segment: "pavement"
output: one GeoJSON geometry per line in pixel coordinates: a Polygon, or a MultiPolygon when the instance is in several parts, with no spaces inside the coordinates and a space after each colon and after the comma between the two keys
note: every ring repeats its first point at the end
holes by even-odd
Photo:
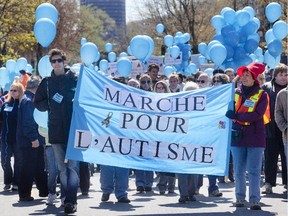
{"type": "MultiPolygon", "coordinates": [[[[91,178],[91,187],[88,196],[82,196],[79,190],[78,195],[78,206],[77,211],[74,215],[124,216],[130,215],[145,216],[215,216],[228,216],[232,215],[241,216],[287,216],[287,192],[281,184],[280,176],[277,177],[277,186],[273,188],[273,194],[267,195],[262,195],[261,203],[262,211],[251,211],[247,202],[244,208],[237,208],[233,206],[234,198],[234,183],[223,183],[219,184],[220,190],[223,194],[223,197],[208,197],[208,179],[204,175],[204,185],[200,190],[200,194],[196,196],[197,201],[184,204],[178,203],[179,193],[178,188],[175,194],[170,194],[160,195],[157,189],[156,184],[157,179],[155,179],[153,191],[141,194],[136,194],[135,181],[135,176],[131,176],[129,182],[129,187],[128,198],[132,201],[128,204],[124,203],[118,203],[113,193],[108,202],[101,202],[102,193],[100,189],[99,179],[100,173],[95,173],[91,178]]],[[[55,205],[46,205],[46,199],[38,197],[38,189],[33,188],[32,195],[35,199],[33,202],[18,202],[18,196],[17,192],[7,191],[3,191],[3,184],[0,189],[0,215],[5,216],[48,215],[64,215],[64,209],[60,203],[60,199],[57,199],[55,205]]],[[[3,172],[1,169],[0,174],[0,182],[3,182],[3,172]]]]}

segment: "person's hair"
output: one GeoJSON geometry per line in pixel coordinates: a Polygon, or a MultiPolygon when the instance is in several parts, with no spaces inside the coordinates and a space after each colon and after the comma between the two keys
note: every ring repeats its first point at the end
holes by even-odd
{"type": "Polygon", "coordinates": [[[168,86],[166,81],[162,80],[161,80],[157,82],[156,83],[154,87],[154,92],[157,92],[156,88],[157,89],[158,84],[162,84],[165,90],[165,93],[170,93],[170,90],[168,86]]]}
{"type": "Polygon", "coordinates": [[[186,82],[193,81],[191,82],[195,82],[196,81],[195,76],[191,75],[186,77],[186,82]]]}
{"type": "Polygon", "coordinates": [[[189,91],[199,89],[199,88],[198,84],[192,81],[188,81],[188,83],[187,81],[183,88],[183,91],[189,91]]]}
{"type": "Polygon", "coordinates": [[[152,91],[152,81],[151,77],[147,74],[143,74],[140,78],[139,82],[140,84],[140,89],[143,89],[141,83],[143,80],[144,78],[145,80],[145,78],[149,80],[150,84],[149,85],[149,91],[152,91]]]}
{"type": "Polygon", "coordinates": [[[222,83],[222,84],[226,84],[230,82],[229,80],[229,76],[225,74],[218,74],[220,73],[216,74],[212,77],[212,83],[215,79],[219,79],[222,83]]]}
{"type": "Polygon", "coordinates": [[[64,51],[60,49],[56,48],[52,49],[51,49],[48,54],[49,56],[49,61],[51,62],[53,56],[58,55],[60,55],[64,61],[65,59],[66,61],[66,55],[64,51]]]}
{"type": "Polygon", "coordinates": [[[213,75],[214,75],[218,73],[224,74],[224,70],[220,68],[216,68],[215,70],[214,68],[213,75]]]}
{"type": "Polygon", "coordinates": [[[146,71],[151,72],[152,69],[155,68],[159,71],[159,66],[157,64],[153,63],[148,66],[148,70],[146,71]]]}
{"type": "Polygon", "coordinates": [[[172,78],[174,78],[178,80],[179,80],[179,77],[177,73],[175,72],[171,73],[169,76],[169,80],[172,78]]]}
{"type": "Polygon", "coordinates": [[[36,76],[32,75],[32,76],[28,78],[26,85],[26,88],[27,90],[32,89],[37,89],[41,81],[40,77],[38,76],[36,76]]]}
{"type": "Polygon", "coordinates": [[[285,64],[281,63],[280,63],[275,67],[274,72],[274,77],[275,77],[280,73],[286,73],[287,75],[287,68],[288,68],[285,64]]]}
{"type": "MultiPolygon", "coordinates": [[[[24,89],[23,85],[19,82],[13,82],[10,87],[10,90],[13,86],[13,88],[17,89],[17,90],[19,93],[19,99],[22,98],[23,94],[24,96],[24,89]]],[[[12,97],[10,91],[9,91],[6,100],[5,98],[5,102],[10,102],[12,97]]]]}
{"type": "Polygon", "coordinates": [[[233,72],[234,74],[234,69],[232,68],[228,68],[226,69],[225,69],[224,73],[226,74],[228,72],[233,72]]]}
{"type": "Polygon", "coordinates": [[[132,78],[128,80],[127,84],[129,85],[129,83],[135,83],[137,88],[141,87],[140,86],[140,84],[138,80],[132,78]]]}

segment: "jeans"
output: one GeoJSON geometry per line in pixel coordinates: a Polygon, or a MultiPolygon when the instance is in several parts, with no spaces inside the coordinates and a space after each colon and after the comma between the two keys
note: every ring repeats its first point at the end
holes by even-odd
{"type": "Polygon", "coordinates": [[[246,192],[246,171],[248,172],[249,186],[249,203],[259,202],[261,198],[260,195],[260,188],[261,172],[262,156],[265,148],[259,147],[231,147],[233,158],[234,169],[235,181],[235,188],[236,200],[245,200],[246,192]]]}
{"type": "Polygon", "coordinates": [[[181,197],[190,196],[194,195],[197,188],[198,180],[198,175],[196,174],[177,174],[178,180],[178,185],[180,196],[181,197]]]}
{"type": "Polygon", "coordinates": [[[284,144],[284,151],[286,158],[286,164],[288,164],[288,144],[286,144],[288,143],[284,144]]]}
{"type": "Polygon", "coordinates": [[[147,187],[151,187],[152,189],[153,181],[153,171],[136,170],[135,169],[136,179],[136,187],[140,186],[147,187]]]}
{"type": "Polygon", "coordinates": [[[46,146],[45,150],[47,166],[48,174],[48,189],[50,194],[56,194],[57,179],[59,171],[58,173],[58,171],[57,162],[56,164],[54,152],[52,146],[46,146]]]}
{"type": "Polygon", "coordinates": [[[18,185],[19,173],[21,164],[20,157],[20,150],[17,146],[15,141],[15,143],[6,143],[8,142],[2,140],[1,149],[1,163],[4,174],[4,183],[5,185],[9,184],[18,185]],[[14,174],[13,172],[11,164],[11,160],[12,154],[14,157],[14,174]]]}
{"type": "Polygon", "coordinates": [[[165,174],[167,173],[159,172],[159,177],[160,175],[159,181],[157,185],[158,188],[160,192],[164,192],[168,189],[169,192],[174,192],[175,188],[175,184],[176,178],[174,173],[174,176],[170,175],[165,174]]]}
{"type": "Polygon", "coordinates": [[[216,190],[219,190],[219,187],[216,180],[217,180],[218,176],[212,175],[207,175],[209,183],[208,192],[210,193],[216,190]]]}
{"type": "Polygon", "coordinates": [[[84,162],[80,161],[79,164],[79,175],[80,185],[80,189],[82,193],[88,193],[90,188],[90,164],[88,162],[84,162]]]}
{"type": "Polygon", "coordinates": [[[127,197],[128,184],[129,178],[129,169],[125,168],[110,166],[105,165],[101,165],[100,174],[100,179],[101,189],[104,195],[105,194],[111,194],[114,190],[115,195],[118,200],[123,197],[127,197]]]}
{"type": "Polygon", "coordinates": [[[78,170],[78,162],[76,161],[71,160],[65,161],[65,157],[67,145],[62,143],[63,144],[52,144],[52,147],[54,151],[55,157],[59,171],[60,176],[61,188],[61,194],[65,195],[65,199],[64,203],[67,204],[65,203],[77,204],[77,192],[79,183],[78,170]]]}

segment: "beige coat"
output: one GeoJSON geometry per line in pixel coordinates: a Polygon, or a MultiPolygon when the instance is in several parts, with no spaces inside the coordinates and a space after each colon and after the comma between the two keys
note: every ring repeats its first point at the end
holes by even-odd
{"type": "Polygon", "coordinates": [[[283,143],[287,145],[288,143],[287,137],[288,138],[287,133],[288,135],[287,128],[287,108],[288,104],[287,103],[288,91],[288,87],[287,87],[283,89],[277,94],[275,108],[275,120],[279,129],[282,131],[283,139],[283,143]]]}

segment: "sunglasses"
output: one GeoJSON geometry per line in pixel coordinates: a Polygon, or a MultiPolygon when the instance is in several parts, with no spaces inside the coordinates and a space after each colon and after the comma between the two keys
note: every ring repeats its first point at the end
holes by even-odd
{"type": "Polygon", "coordinates": [[[53,64],[57,62],[60,63],[64,61],[63,59],[53,59],[52,58],[51,63],[53,63],[53,64]]]}
{"type": "Polygon", "coordinates": [[[205,80],[197,80],[197,83],[202,83],[202,84],[206,82],[205,80]]]}
{"type": "Polygon", "coordinates": [[[220,80],[213,80],[213,83],[219,83],[223,81],[220,80]]]}
{"type": "Polygon", "coordinates": [[[148,80],[143,81],[145,80],[141,81],[141,84],[150,84],[150,81],[148,80]]]}
{"type": "Polygon", "coordinates": [[[13,89],[11,89],[10,92],[17,92],[17,90],[13,89]]]}

